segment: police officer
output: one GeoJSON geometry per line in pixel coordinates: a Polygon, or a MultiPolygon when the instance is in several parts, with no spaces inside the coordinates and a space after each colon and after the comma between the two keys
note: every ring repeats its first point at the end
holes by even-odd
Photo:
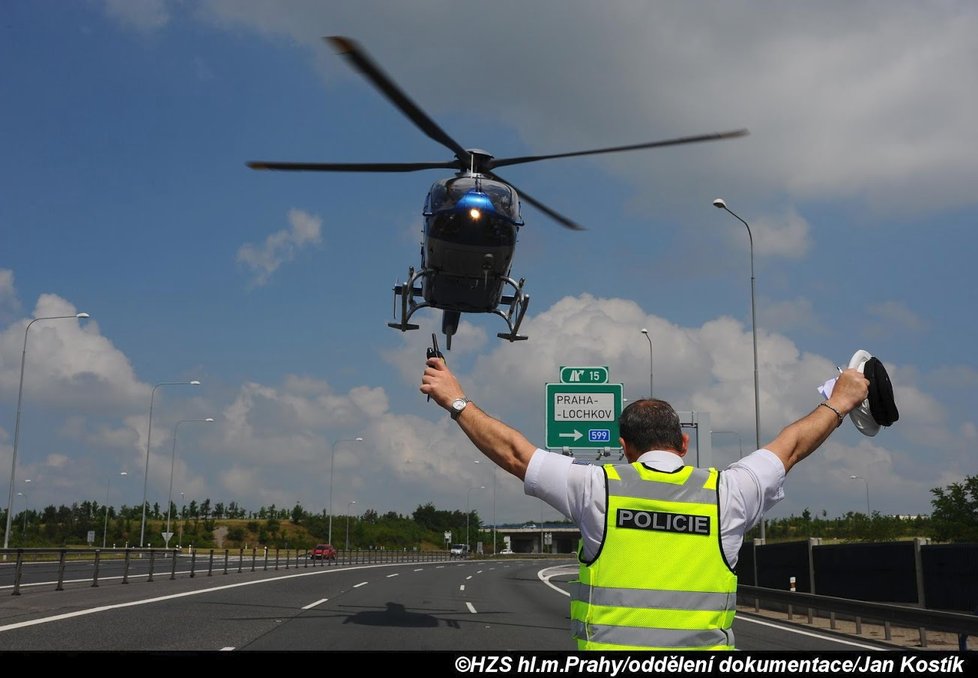
{"type": "Polygon", "coordinates": [[[493,462],[523,480],[525,493],[543,500],[577,524],[582,536],[578,554],[580,570],[571,601],[572,632],[580,650],[645,650],[734,649],[732,626],[736,608],[737,579],[734,570],[744,536],[783,495],[782,486],[787,471],[817,449],[868,394],[868,380],[854,367],[841,372],[829,396],[805,416],[785,427],[772,442],[721,471],[684,465],[689,440],[674,409],[666,401],[651,399],[630,402],[619,418],[620,441],[627,463],[595,465],[537,448],[518,431],[483,412],[466,394],[441,357],[428,358],[420,389],[447,410],[477,448],[493,462]]]}

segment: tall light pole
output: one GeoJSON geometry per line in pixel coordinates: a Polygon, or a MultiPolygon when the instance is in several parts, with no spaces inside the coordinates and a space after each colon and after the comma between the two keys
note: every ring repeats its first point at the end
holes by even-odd
{"type": "MultiPolygon", "coordinates": [[[[497,544],[496,509],[496,473],[499,467],[492,463],[491,468],[493,481],[492,494],[492,516],[493,528],[492,532],[493,538],[493,553],[495,556],[497,544]]],[[[473,463],[480,464],[481,460],[476,459],[473,463]]]]}
{"type": "Polygon", "coordinates": [[[653,343],[647,329],[643,328],[641,331],[646,337],[648,341],[649,345],[650,363],[650,383],[649,398],[653,398],[653,343]]]}
{"type": "Polygon", "coordinates": [[[28,485],[31,483],[31,479],[24,479],[25,487],[23,492],[18,493],[18,495],[23,496],[25,500],[24,520],[23,521],[22,536],[26,535],[27,520],[27,516],[29,508],[29,498],[27,492],[28,485]]]}
{"type": "Polygon", "coordinates": [[[493,479],[492,502],[493,535],[493,555],[496,555],[497,544],[496,507],[496,473],[498,468],[494,463],[492,469],[493,479]]]}
{"type": "Polygon", "coordinates": [[[345,549],[348,553],[349,549],[349,535],[350,513],[350,507],[358,502],[355,501],[357,500],[353,500],[348,503],[347,519],[346,532],[346,547],[345,549]]]}
{"type": "Polygon", "coordinates": [[[164,537],[165,539],[165,547],[168,548],[168,542],[172,535],[170,530],[171,524],[170,520],[171,516],[172,494],[172,489],[174,472],[177,432],[180,424],[190,422],[204,422],[211,423],[215,421],[211,416],[207,418],[191,419],[180,420],[174,425],[173,438],[173,447],[171,455],[171,466],[168,495],[167,514],[166,528],[164,537]]]}
{"type": "Polygon", "coordinates": [[[332,445],[330,472],[329,499],[329,512],[328,543],[332,544],[332,528],[333,516],[332,505],[333,485],[334,467],[336,448],[340,442],[358,442],[364,440],[360,436],[350,439],[342,439],[334,441],[332,445]]]}
{"type": "MultiPolygon", "coordinates": [[[[758,376],[757,342],[756,323],[755,283],[752,233],[749,225],[746,221],[729,209],[723,199],[717,198],[712,202],[715,207],[725,210],[746,226],[749,238],[749,243],[751,282],[751,318],[753,342],[754,382],[755,435],[755,449],[760,449],[759,381],[758,376]]],[[[762,514],[760,525],[760,538],[763,544],[765,540],[765,520],[762,514]]]]}
{"type": "Polygon", "coordinates": [[[868,481],[865,477],[857,475],[850,475],[850,479],[860,479],[864,480],[866,492],[867,513],[867,517],[871,517],[869,487],[868,481]]]}
{"type": "Polygon", "coordinates": [[[17,495],[19,498],[20,496],[24,497],[25,501],[24,517],[22,531],[22,537],[26,534],[27,517],[28,503],[28,499],[27,495],[23,492],[18,492],[17,495]]]}
{"type": "Polygon", "coordinates": [[[139,548],[144,546],[146,520],[148,473],[151,440],[152,418],[154,401],[156,392],[160,387],[168,385],[189,385],[196,386],[200,385],[200,381],[196,380],[191,381],[173,382],[163,382],[156,384],[152,390],[149,417],[147,436],[147,446],[144,477],[144,484],[142,504],[142,513],[139,548]]]}
{"type": "MultiPolygon", "coordinates": [[[[106,548],[107,538],[107,526],[109,502],[109,495],[111,479],[110,475],[107,481],[105,508],[105,513],[103,535],[103,541],[102,548],[106,548]]],[[[120,472],[120,476],[124,477],[128,475],[126,471],[120,472]]]]}
{"type": "Polygon", "coordinates": [[[7,507],[8,505],[4,542],[4,550],[9,546],[9,535],[11,527],[12,507],[14,499],[16,466],[19,438],[21,409],[27,346],[28,333],[32,325],[36,322],[44,320],[65,319],[86,319],[91,316],[87,313],[78,313],[74,315],[58,316],[49,316],[33,318],[27,325],[25,329],[20,374],[20,381],[18,393],[18,400],[16,413],[14,438],[11,462],[11,469],[7,507]]]}
{"type": "Polygon", "coordinates": [[[470,487],[467,492],[466,511],[466,554],[468,554],[470,547],[470,538],[469,534],[470,518],[471,511],[469,507],[470,505],[470,498],[472,490],[481,489],[485,489],[485,486],[470,487]]]}

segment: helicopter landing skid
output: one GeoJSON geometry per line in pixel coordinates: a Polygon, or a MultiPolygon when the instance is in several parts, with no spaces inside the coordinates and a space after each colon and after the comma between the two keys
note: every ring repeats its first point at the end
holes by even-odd
{"type": "MultiPolygon", "coordinates": [[[[386,323],[389,327],[403,331],[419,329],[419,325],[409,322],[414,313],[421,308],[434,307],[429,302],[418,303],[414,299],[423,295],[423,288],[414,286],[417,281],[430,274],[429,270],[416,271],[414,267],[410,267],[408,279],[405,283],[397,283],[393,288],[395,300],[395,314],[398,297],[400,301],[400,322],[386,323]]],[[[527,336],[519,335],[518,331],[525,315],[530,297],[522,291],[526,279],[520,279],[518,283],[509,277],[503,278],[503,282],[513,287],[513,294],[500,296],[500,304],[509,304],[508,310],[493,309],[492,313],[502,318],[507,324],[509,332],[497,333],[497,337],[513,342],[527,340],[527,336]]]]}
{"type": "Polygon", "coordinates": [[[513,342],[527,340],[528,337],[517,334],[528,306],[529,296],[522,291],[525,280],[521,278],[518,284],[512,278],[505,278],[504,282],[514,287],[514,295],[501,297],[501,303],[509,303],[509,310],[505,312],[495,309],[493,313],[503,318],[510,329],[509,333],[497,333],[497,337],[513,342]]]}
{"type": "Polygon", "coordinates": [[[405,284],[397,283],[394,287],[394,303],[395,307],[394,312],[397,313],[397,298],[401,297],[401,322],[397,323],[387,323],[387,326],[405,332],[418,329],[421,325],[416,325],[408,322],[415,311],[421,308],[422,304],[415,303],[414,298],[421,295],[421,288],[413,285],[418,276],[414,272],[413,265],[408,271],[408,280],[405,284]]]}
{"type": "Polygon", "coordinates": [[[395,299],[395,314],[397,298],[400,297],[401,305],[400,322],[387,323],[389,327],[403,331],[419,329],[419,325],[408,322],[416,310],[430,305],[426,302],[418,304],[414,299],[422,295],[422,289],[413,285],[418,278],[424,277],[426,272],[416,273],[414,267],[410,267],[408,281],[402,284],[398,283],[393,288],[395,299]]]}

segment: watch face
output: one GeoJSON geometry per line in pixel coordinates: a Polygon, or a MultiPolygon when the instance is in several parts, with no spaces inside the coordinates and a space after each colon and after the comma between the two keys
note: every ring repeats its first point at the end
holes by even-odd
{"type": "Polygon", "coordinates": [[[459,413],[461,411],[466,407],[467,401],[463,399],[458,399],[452,402],[452,408],[459,413]]]}

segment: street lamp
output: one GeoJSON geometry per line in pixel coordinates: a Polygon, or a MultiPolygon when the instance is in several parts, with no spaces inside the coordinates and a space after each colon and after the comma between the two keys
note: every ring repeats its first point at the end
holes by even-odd
{"type": "Polygon", "coordinates": [[[82,312],[74,315],[38,317],[32,319],[25,327],[20,374],[20,381],[18,395],[18,401],[16,413],[14,438],[11,462],[11,471],[7,507],[8,505],[4,542],[4,550],[8,547],[11,527],[12,509],[14,498],[16,463],[19,439],[20,419],[28,334],[29,330],[34,323],[43,320],[66,319],[86,319],[91,316],[87,313],[82,312]]]}
{"type": "Polygon", "coordinates": [[[180,382],[163,382],[156,384],[152,390],[147,437],[147,447],[144,477],[144,487],[142,503],[142,513],[140,537],[139,547],[142,548],[144,544],[146,519],[148,473],[150,450],[153,406],[156,392],[158,388],[167,385],[191,385],[196,386],[200,385],[200,381],[195,380],[180,382]]]}
{"type": "Polygon", "coordinates": [[[730,430],[715,430],[710,433],[713,434],[732,434],[737,436],[738,438],[740,448],[739,455],[738,459],[742,459],[743,455],[743,450],[742,437],[740,433],[736,431],[730,430]]]}
{"type": "MultiPolygon", "coordinates": [[[[725,210],[746,226],[749,238],[751,282],[751,315],[753,342],[754,380],[755,437],[756,449],[760,449],[760,425],[757,344],[755,301],[755,282],[753,252],[753,239],[749,224],[743,219],[729,209],[723,199],[717,198],[712,202],[715,207],[725,210]]],[[[765,521],[762,514],[760,525],[760,537],[763,544],[765,538],[765,521]]]]}
{"type": "MultiPolygon", "coordinates": [[[[105,508],[105,514],[103,536],[103,541],[102,548],[106,548],[107,537],[106,539],[107,531],[108,510],[109,504],[109,495],[111,476],[110,476],[107,481],[105,508]]],[[[120,472],[120,476],[124,477],[128,475],[126,471],[120,472]]]]}
{"type": "Polygon", "coordinates": [[[329,501],[329,514],[328,543],[332,544],[332,521],[333,517],[332,506],[333,482],[335,455],[337,445],[341,442],[358,442],[363,440],[363,438],[358,436],[352,439],[342,439],[334,441],[332,445],[330,472],[329,501]]]}
{"type": "Polygon", "coordinates": [[[648,341],[649,345],[650,361],[650,385],[649,398],[653,398],[653,343],[647,329],[643,328],[641,331],[646,337],[648,341]]]}
{"type": "Polygon", "coordinates": [[[468,555],[470,547],[469,527],[470,521],[470,516],[471,512],[469,506],[471,491],[478,489],[485,489],[485,486],[470,487],[467,492],[466,511],[466,551],[468,555]]]}
{"type": "MultiPolygon", "coordinates": [[[[499,467],[493,463],[492,468],[493,487],[492,488],[492,516],[493,528],[492,532],[493,536],[493,554],[496,554],[497,538],[496,515],[496,473],[499,467]]],[[[474,463],[479,464],[482,460],[474,460],[474,463]]]]}
{"type": "Polygon", "coordinates": [[[492,469],[493,479],[492,502],[493,537],[493,555],[496,555],[497,541],[496,508],[496,476],[498,468],[494,463],[492,469]]]}
{"type": "Polygon", "coordinates": [[[22,536],[26,535],[27,519],[27,515],[29,508],[29,498],[27,492],[27,488],[32,479],[24,479],[25,486],[25,490],[19,494],[24,497],[25,501],[24,519],[24,523],[22,531],[22,536]]]}
{"type": "Polygon", "coordinates": [[[26,494],[22,492],[18,492],[17,495],[19,497],[24,497],[25,501],[24,518],[22,532],[22,537],[25,535],[26,531],[27,516],[28,502],[28,498],[26,494]]]}
{"type": "Polygon", "coordinates": [[[869,490],[868,480],[865,477],[857,475],[850,475],[850,479],[860,479],[864,480],[866,492],[867,513],[867,517],[871,517],[869,490]]]}
{"type": "Polygon", "coordinates": [[[172,494],[172,488],[175,462],[175,458],[177,435],[177,431],[180,424],[188,422],[204,422],[211,423],[215,421],[213,417],[198,419],[187,419],[178,421],[174,426],[173,437],[173,447],[171,455],[171,467],[168,496],[166,529],[164,535],[165,543],[165,547],[168,548],[168,542],[172,535],[170,530],[171,524],[170,520],[171,516],[172,494]]]}
{"type": "Polygon", "coordinates": [[[353,500],[348,503],[347,521],[346,532],[346,551],[349,552],[349,534],[350,512],[350,507],[358,502],[353,500]]]}

